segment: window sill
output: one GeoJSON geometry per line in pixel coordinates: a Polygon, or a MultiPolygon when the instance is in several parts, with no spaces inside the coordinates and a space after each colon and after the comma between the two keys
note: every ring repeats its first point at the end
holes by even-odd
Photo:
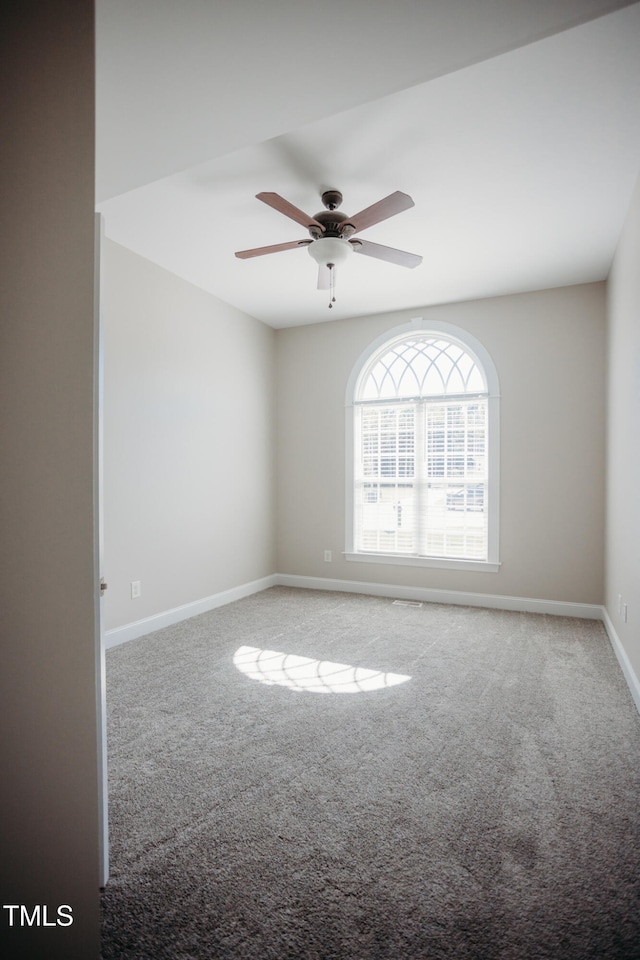
{"type": "Polygon", "coordinates": [[[472,571],[490,573],[496,573],[500,571],[500,562],[460,559],[453,559],[433,557],[420,557],[411,555],[373,553],[353,553],[345,552],[343,555],[346,560],[358,562],[400,565],[407,565],[465,571],[472,571]]]}

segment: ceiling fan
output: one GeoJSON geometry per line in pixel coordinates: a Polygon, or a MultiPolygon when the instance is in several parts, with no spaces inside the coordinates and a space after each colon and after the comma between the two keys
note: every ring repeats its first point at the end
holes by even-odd
{"type": "Polygon", "coordinates": [[[318,264],[318,289],[328,289],[330,293],[329,308],[335,301],[335,268],[337,264],[343,262],[354,252],[410,268],[418,266],[422,261],[421,256],[354,237],[356,233],[414,206],[412,198],[407,194],[397,191],[352,216],[348,216],[338,209],[344,198],[338,190],[328,190],[322,193],[322,201],[326,209],[311,217],[276,193],[264,192],[255,195],[258,199],[306,228],[311,238],[238,251],[234,256],[245,259],[307,246],[309,253],[318,264]]]}

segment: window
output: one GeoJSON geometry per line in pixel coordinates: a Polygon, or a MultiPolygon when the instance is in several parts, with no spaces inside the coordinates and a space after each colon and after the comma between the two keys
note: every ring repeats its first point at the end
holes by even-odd
{"type": "Polygon", "coordinates": [[[415,321],[370,347],[352,373],[347,400],[348,473],[346,558],[361,561],[406,563],[496,571],[498,567],[498,400],[497,377],[490,356],[472,336],[449,324],[415,321]]]}

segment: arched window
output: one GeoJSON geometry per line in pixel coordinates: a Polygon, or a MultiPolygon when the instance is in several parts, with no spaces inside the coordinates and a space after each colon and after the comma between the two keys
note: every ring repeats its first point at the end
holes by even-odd
{"type": "Polygon", "coordinates": [[[498,570],[498,383],[494,366],[484,347],[466,332],[449,324],[414,321],[373,344],[359,362],[351,375],[348,398],[348,439],[347,542],[346,557],[356,560],[410,563],[488,570],[498,570]]]}

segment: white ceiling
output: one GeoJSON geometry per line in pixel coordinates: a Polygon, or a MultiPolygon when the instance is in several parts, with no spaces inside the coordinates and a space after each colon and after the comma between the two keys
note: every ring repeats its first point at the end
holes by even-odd
{"type": "Polygon", "coordinates": [[[108,237],[266,323],[280,327],[596,280],[606,278],[640,166],[640,5],[582,0],[434,0],[416,5],[415,0],[326,0],[322,5],[305,0],[215,0],[97,0],[97,193],[108,237]],[[365,239],[422,254],[424,263],[413,271],[362,256],[351,257],[338,274],[336,307],[329,311],[327,293],[316,289],[316,266],[303,248],[241,262],[234,250],[305,238],[306,230],[255,199],[259,191],[274,191],[312,215],[322,208],[319,194],[329,186],[343,191],[343,210],[351,215],[397,189],[411,194],[416,207],[362,232],[365,239]]]}

